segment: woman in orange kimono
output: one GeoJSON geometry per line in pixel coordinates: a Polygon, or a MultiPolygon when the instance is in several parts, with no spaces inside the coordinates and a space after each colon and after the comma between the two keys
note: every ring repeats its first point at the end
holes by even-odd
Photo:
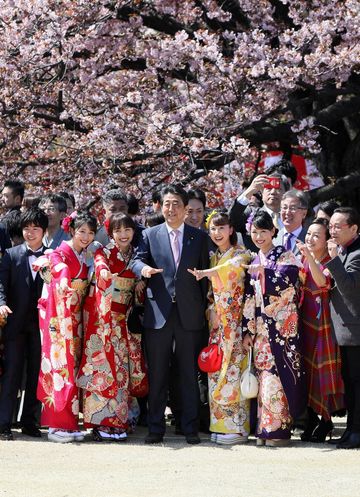
{"type": "Polygon", "coordinates": [[[93,240],[96,232],[96,218],[87,212],[74,213],[63,220],[63,228],[69,231],[72,237],[70,241],[65,241],[56,249],[38,259],[34,265],[34,269],[47,273],[50,280],[46,286],[48,297],[39,299],[40,319],[40,327],[42,338],[42,352],[38,388],[38,397],[44,405],[41,417],[41,424],[49,427],[48,437],[50,441],[63,443],[83,440],[85,434],[79,430],[78,424],[79,402],[79,391],[75,381],[81,353],[82,325],[82,305],[88,286],[88,275],[92,260],[88,255],[86,249],[93,240]]]}
{"type": "Polygon", "coordinates": [[[137,294],[141,293],[145,285],[137,281],[135,275],[128,267],[133,255],[132,241],[135,231],[135,224],[132,218],[122,213],[111,215],[108,229],[109,235],[113,240],[105,248],[97,250],[94,257],[95,271],[95,278],[84,306],[84,322],[85,332],[83,352],[77,383],[84,391],[84,424],[86,428],[93,428],[93,437],[95,441],[113,441],[117,442],[126,440],[129,426],[129,408],[134,396],[141,396],[147,394],[147,380],[142,362],[140,334],[130,334],[127,327],[126,319],[137,294]]]}

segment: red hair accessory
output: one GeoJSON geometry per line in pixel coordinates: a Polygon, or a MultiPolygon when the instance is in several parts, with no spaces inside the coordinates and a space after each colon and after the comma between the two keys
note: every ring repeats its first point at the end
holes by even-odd
{"type": "Polygon", "coordinates": [[[110,219],[108,219],[104,221],[103,225],[108,235],[109,235],[109,231],[110,219]]]}
{"type": "Polygon", "coordinates": [[[64,232],[69,233],[70,229],[70,225],[73,220],[77,217],[77,212],[75,211],[69,215],[64,218],[62,222],[61,226],[64,231],[64,232]]]}

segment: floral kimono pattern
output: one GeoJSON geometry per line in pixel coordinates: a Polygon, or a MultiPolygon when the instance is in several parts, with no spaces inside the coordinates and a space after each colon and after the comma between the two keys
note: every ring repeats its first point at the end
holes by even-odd
{"type": "Polygon", "coordinates": [[[79,391],[75,381],[81,354],[82,328],[82,305],[88,285],[88,267],[83,260],[65,241],[58,248],[37,260],[34,265],[34,269],[42,270],[47,267],[49,279],[46,287],[48,296],[39,300],[40,327],[42,342],[41,366],[40,370],[37,394],[39,399],[43,404],[41,419],[41,425],[71,430],[78,430],[79,398],[79,391]],[[60,292],[60,285],[64,281],[72,291],[60,292]]]}
{"type": "Polygon", "coordinates": [[[248,276],[245,295],[245,302],[243,314],[243,334],[249,333],[254,336],[254,366],[259,382],[257,421],[257,437],[267,439],[290,439],[290,429],[294,418],[300,414],[304,408],[304,373],[301,366],[301,360],[298,327],[298,264],[292,252],[286,252],[282,245],[272,249],[266,258],[262,254],[255,256],[251,264],[262,264],[264,268],[265,279],[261,282],[253,277],[248,276]]]}
{"type": "Polygon", "coordinates": [[[211,278],[211,289],[209,293],[210,304],[207,311],[209,322],[211,343],[219,343],[223,351],[223,361],[220,371],[208,374],[210,415],[210,431],[221,433],[237,433],[248,437],[250,425],[249,421],[250,401],[240,398],[240,376],[247,363],[247,359],[244,355],[242,347],[241,324],[245,275],[244,264],[249,264],[250,254],[240,247],[231,247],[225,254],[221,255],[217,252],[211,257],[210,267],[217,266],[217,275],[211,278]]]}
{"type": "Polygon", "coordinates": [[[135,335],[130,336],[126,324],[126,317],[133,301],[136,278],[123,259],[115,244],[111,242],[104,248],[97,251],[94,258],[95,270],[95,277],[84,306],[84,323],[85,333],[83,351],[77,382],[84,392],[83,405],[84,427],[105,426],[122,430],[128,430],[129,408],[134,403],[134,399],[131,395],[131,381],[141,369],[140,381],[144,379],[144,373],[141,368],[140,364],[142,356],[140,339],[135,335]],[[112,279],[103,282],[99,275],[102,269],[106,269],[112,273],[112,279]]]}

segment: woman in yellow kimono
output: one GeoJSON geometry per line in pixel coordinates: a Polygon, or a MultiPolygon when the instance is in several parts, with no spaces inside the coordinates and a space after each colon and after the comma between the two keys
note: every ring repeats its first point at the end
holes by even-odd
{"type": "Polygon", "coordinates": [[[244,266],[250,262],[250,254],[241,246],[237,245],[237,235],[230,223],[228,215],[222,212],[213,212],[209,217],[207,223],[211,239],[217,246],[216,252],[211,256],[210,269],[204,270],[188,270],[198,279],[208,277],[211,282],[209,293],[209,303],[207,311],[210,334],[209,343],[219,343],[223,353],[223,359],[221,369],[212,373],[208,373],[211,440],[219,444],[234,444],[247,442],[250,428],[250,401],[240,398],[240,376],[247,364],[247,358],[243,353],[241,330],[245,272],[244,266]]]}

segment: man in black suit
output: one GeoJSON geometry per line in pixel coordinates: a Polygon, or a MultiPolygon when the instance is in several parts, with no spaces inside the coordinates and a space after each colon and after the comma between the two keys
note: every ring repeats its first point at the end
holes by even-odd
{"type": "Polygon", "coordinates": [[[37,305],[42,289],[42,281],[39,274],[32,271],[32,264],[43,252],[42,239],[48,224],[48,219],[45,213],[36,207],[22,214],[21,221],[22,232],[25,242],[15,247],[7,249],[0,265],[0,317],[7,318],[7,322],[3,329],[4,353],[4,373],[1,379],[0,402],[0,440],[13,440],[11,429],[12,417],[16,404],[17,394],[20,387],[24,363],[27,362],[25,396],[21,421],[23,434],[39,438],[41,434],[36,425],[39,402],[36,397],[37,384],[40,366],[41,348],[37,305]]]}
{"type": "Polygon", "coordinates": [[[25,184],[18,180],[7,180],[4,184],[1,194],[2,207],[6,209],[6,213],[4,215],[1,219],[1,223],[5,221],[7,213],[8,213],[14,210],[20,210],[22,203],[25,189],[24,185],[25,184]]]}
{"type": "Polygon", "coordinates": [[[200,230],[184,224],[188,198],[186,193],[180,186],[173,185],[163,188],[161,198],[162,212],[166,223],[144,230],[132,267],[136,275],[148,278],[147,296],[144,315],[145,341],[149,371],[149,433],[144,443],[161,443],[165,432],[165,421],[164,414],[168,395],[169,369],[173,349],[179,370],[181,389],[181,428],[189,444],[199,443],[198,431],[199,397],[197,378],[197,359],[201,343],[202,332],[205,322],[206,295],[207,287],[206,282],[195,280],[187,270],[189,268],[208,268],[208,249],[207,234],[200,230]]]}
{"type": "Polygon", "coordinates": [[[246,247],[251,250],[257,252],[258,248],[253,243],[250,236],[246,231],[246,222],[250,215],[254,215],[258,210],[262,210],[266,212],[272,217],[274,225],[277,229],[283,228],[280,213],[280,205],[283,195],[289,188],[289,182],[284,176],[275,171],[271,176],[264,174],[257,175],[245,191],[235,199],[229,210],[230,219],[236,231],[241,233],[246,247]],[[260,195],[263,203],[261,207],[252,203],[256,195],[260,195]],[[276,178],[277,181],[272,181],[271,178],[276,178]]]}
{"type": "Polygon", "coordinates": [[[331,259],[326,265],[334,281],[334,285],[331,290],[330,297],[330,307],[333,330],[340,348],[342,363],[342,376],[344,381],[346,406],[348,413],[346,430],[342,436],[337,442],[337,448],[350,449],[360,447],[360,240],[359,236],[360,222],[360,215],[355,209],[343,207],[335,210],[330,220],[329,227],[331,238],[328,242],[328,248],[331,259]]]}

